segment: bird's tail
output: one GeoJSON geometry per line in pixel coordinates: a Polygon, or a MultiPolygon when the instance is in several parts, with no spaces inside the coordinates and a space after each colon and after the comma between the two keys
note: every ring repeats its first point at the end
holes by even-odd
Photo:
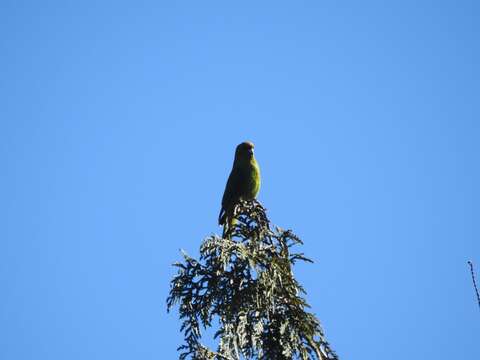
{"type": "Polygon", "coordinates": [[[223,225],[223,235],[224,239],[225,237],[229,231],[233,228],[236,222],[236,220],[234,216],[233,215],[233,211],[229,211],[226,209],[222,208],[219,214],[219,220],[218,218],[219,225],[223,225]]]}
{"type": "Polygon", "coordinates": [[[219,214],[218,221],[219,225],[223,225],[225,224],[226,216],[226,212],[224,208],[222,207],[219,214]]]}

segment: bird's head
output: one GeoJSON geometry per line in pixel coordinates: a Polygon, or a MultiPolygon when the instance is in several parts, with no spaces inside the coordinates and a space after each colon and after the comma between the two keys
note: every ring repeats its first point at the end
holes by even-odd
{"type": "Polygon", "coordinates": [[[243,142],[237,146],[235,156],[235,158],[239,160],[250,159],[253,157],[254,153],[254,145],[252,142],[246,141],[247,142],[243,142]]]}

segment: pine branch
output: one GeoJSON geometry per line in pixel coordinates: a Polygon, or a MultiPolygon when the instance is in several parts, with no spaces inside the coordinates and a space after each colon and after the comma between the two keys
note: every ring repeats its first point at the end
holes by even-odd
{"type": "Polygon", "coordinates": [[[302,296],[305,292],[293,275],[292,268],[296,262],[312,262],[302,253],[291,252],[303,242],[292,232],[271,226],[263,206],[255,200],[238,204],[234,212],[236,223],[228,229],[224,239],[214,235],[205,239],[201,245],[199,261],[183,252],[183,262],[175,263],[179,273],[171,280],[171,288],[167,303],[168,310],[178,303],[185,343],[180,348],[180,359],[209,360],[229,360],[252,359],[275,360],[299,359],[306,360],[333,360],[338,358],[326,340],[318,318],[304,310],[310,306],[302,296]],[[219,340],[217,351],[213,352],[201,344],[201,328],[211,327],[213,319],[218,319],[220,327],[214,337],[219,340]]]}

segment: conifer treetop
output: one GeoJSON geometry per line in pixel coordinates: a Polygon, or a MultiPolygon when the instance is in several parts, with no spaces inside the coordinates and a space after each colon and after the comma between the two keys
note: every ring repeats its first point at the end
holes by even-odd
{"type": "Polygon", "coordinates": [[[338,358],[327,341],[319,321],[314,314],[306,311],[309,307],[304,297],[306,292],[293,275],[292,268],[298,261],[313,262],[302,253],[292,252],[303,243],[292,231],[271,226],[264,207],[256,200],[239,203],[235,208],[236,221],[223,238],[215,235],[205,238],[200,247],[200,257],[197,261],[183,251],[183,261],[174,264],[179,270],[172,280],[167,305],[168,311],[178,303],[185,343],[179,347],[180,359],[217,360],[263,359],[267,360],[308,359],[329,360],[338,358]],[[218,341],[216,352],[201,344],[201,330],[212,326],[218,327],[215,337],[218,341]]]}

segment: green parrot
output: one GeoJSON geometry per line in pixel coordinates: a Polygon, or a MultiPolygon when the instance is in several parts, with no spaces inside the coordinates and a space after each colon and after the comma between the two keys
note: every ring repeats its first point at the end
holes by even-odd
{"type": "Polygon", "coordinates": [[[260,170],[257,162],[254,156],[254,144],[250,142],[243,142],[236,147],[235,156],[233,166],[226,185],[222,200],[222,204],[218,221],[220,225],[224,225],[224,235],[227,228],[234,224],[233,213],[235,205],[241,200],[251,200],[256,198],[260,188],[260,170]]]}

